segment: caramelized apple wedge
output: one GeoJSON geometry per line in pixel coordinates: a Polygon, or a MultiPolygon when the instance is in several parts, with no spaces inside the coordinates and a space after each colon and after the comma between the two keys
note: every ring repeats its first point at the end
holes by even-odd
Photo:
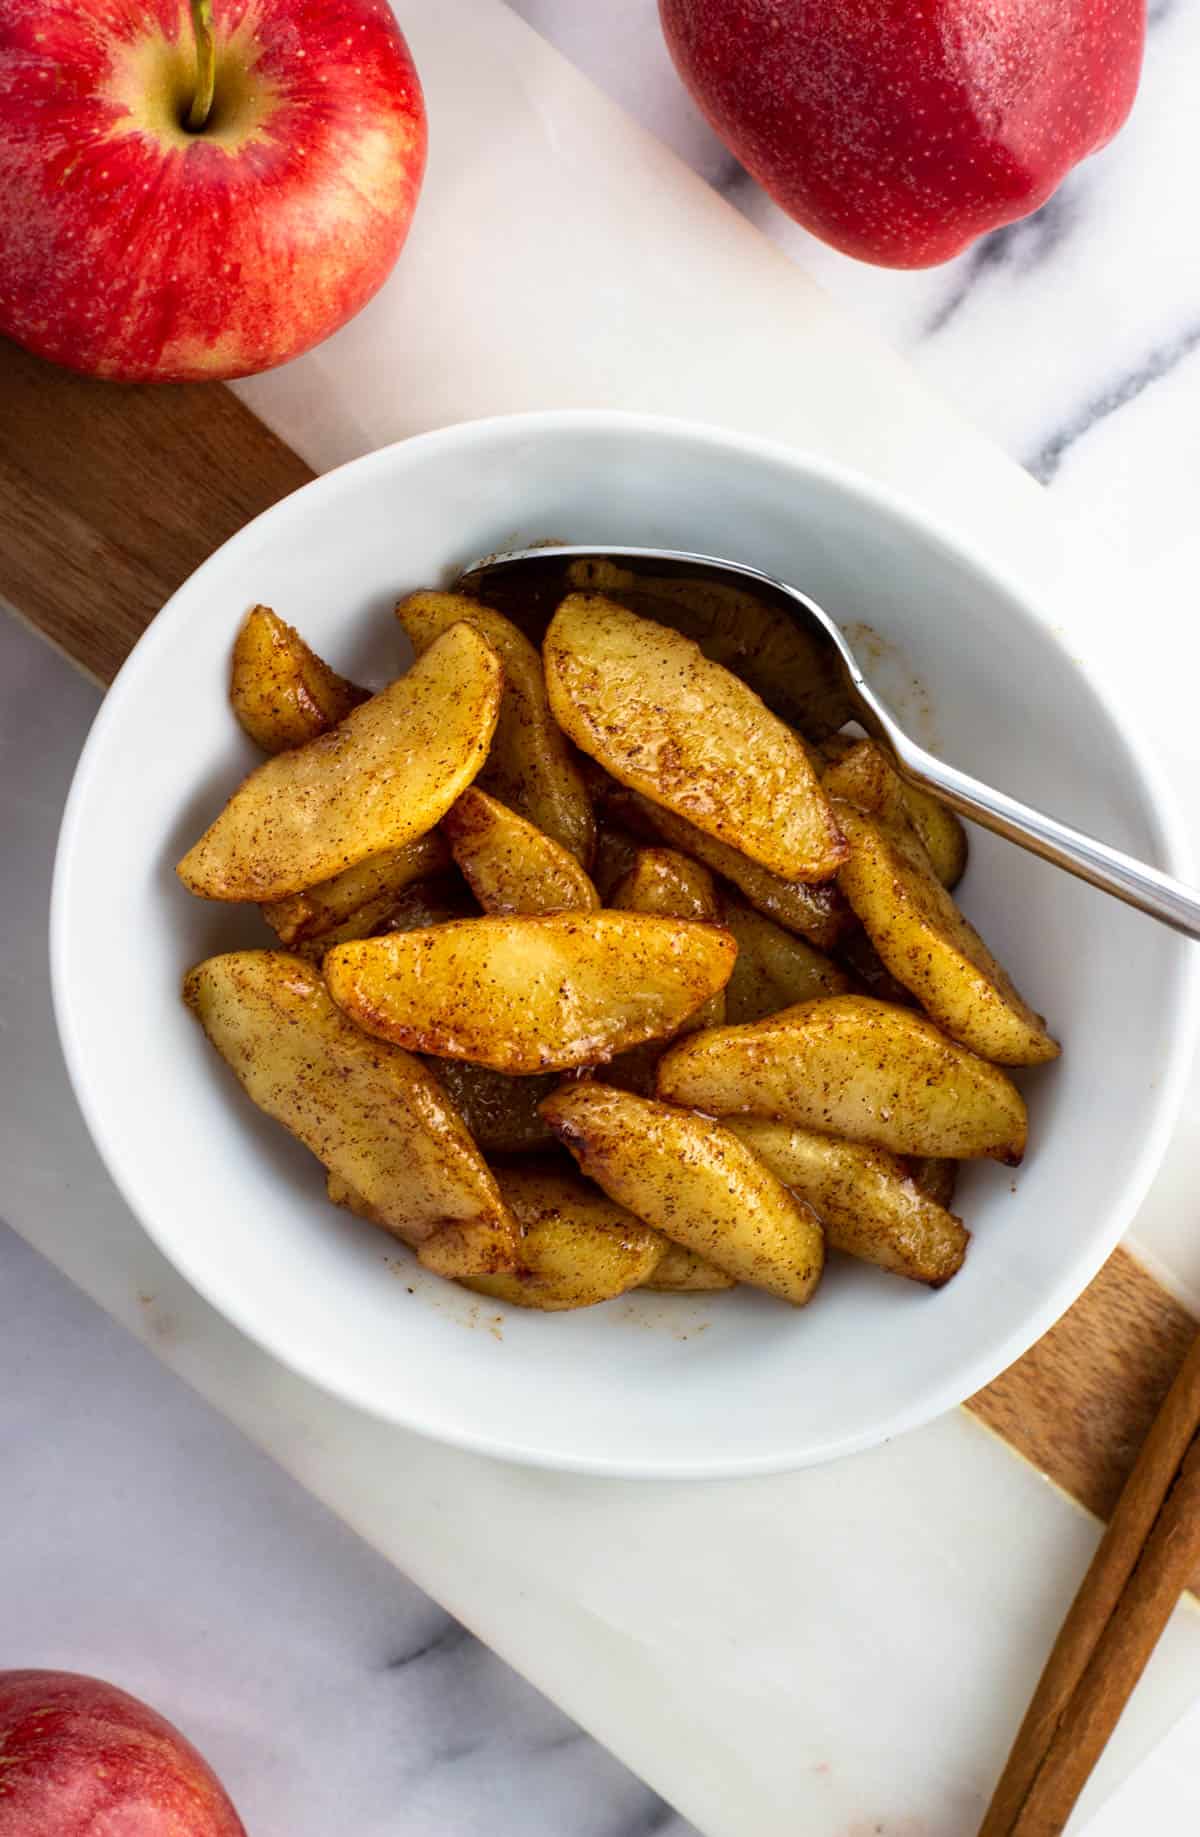
{"type": "Polygon", "coordinates": [[[266,607],[259,604],[248,614],[234,643],[230,680],[230,703],[243,730],[267,753],[273,754],[305,744],[339,723],[356,706],[368,699],[368,693],[337,673],[311,650],[295,629],[266,607]]]}
{"type": "Polygon", "coordinates": [[[185,978],[184,998],[252,1101],[296,1136],[327,1167],[337,1189],[345,1188],[361,1199],[365,1215],[410,1245],[440,1273],[465,1274],[515,1267],[518,1231],[491,1174],[441,1086],[418,1058],[362,1034],[332,1002],[318,972],[300,957],[277,951],[238,951],[201,962],[185,978]]]}
{"type": "Polygon", "coordinates": [[[738,956],[726,996],[727,1018],[731,1024],[758,1021],[796,1003],[851,991],[852,978],[816,948],[753,909],[734,900],[726,900],[724,922],[738,942],[738,956]]]}
{"type": "Polygon", "coordinates": [[[700,1293],[725,1291],[737,1286],[737,1280],[695,1253],[676,1243],[668,1243],[666,1250],[650,1276],[641,1283],[642,1288],[665,1293],[700,1293]]]}
{"type": "Polygon", "coordinates": [[[546,1311],[576,1310],[607,1301],[643,1284],[654,1272],[667,1250],[667,1240],[589,1183],[567,1170],[516,1167],[496,1172],[503,1197],[520,1225],[519,1266],[515,1271],[465,1278],[464,1287],[512,1305],[546,1311]]]}
{"type": "Polygon", "coordinates": [[[743,1113],[770,1117],[903,1154],[961,1159],[988,1157],[1016,1166],[1024,1154],[1027,1123],[1025,1100],[1003,1071],[966,1050],[917,1013],[864,996],[844,995],[797,1005],[756,1024],[714,1029],[691,1035],[670,1048],[658,1065],[658,1095],[662,1100],[719,1115],[743,1113]]]}
{"type": "Polygon", "coordinates": [[[721,923],[721,906],[711,874],[700,864],[673,849],[649,848],[637,849],[626,873],[613,890],[609,902],[614,908],[673,917],[684,917],[712,923],[721,923]]]}
{"type": "Polygon", "coordinates": [[[409,595],[396,606],[396,615],[419,657],[450,626],[465,619],[496,649],[504,667],[505,689],[490,753],[480,776],[481,787],[515,810],[575,856],[585,868],[590,864],[596,835],[591,803],[579,768],[550,712],[541,658],[531,641],[505,616],[466,596],[447,592],[421,591],[409,595]]]}
{"type": "Polygon", "coordinates": [[[908,1163],[885,1151],[788,1124],[755,1117],[730,1117],[727,1125],[791,1189],[810,1204],[824,1226],[828,1246],[928,1286],[942,1287],[961,1267],[970,1238],[961,1221],[920,1189],[908,1163]]]}
{"type": "Polygon", "coordinates": [[[560,1071],[603,1062],[641,1041],[670,1036],[729,979],[737,949],[731,935],[716,926],[681,920],[602,911],[541,917],[486,917],[339,945],[324,959],[324,974],[333,999],[362,1029],[414,1051],[471,1062],[514,1074],[560,1071]]]}
{"type": "Polygon", "coordinates": [[[386,850],[396,849],[433,828],[478,772],[485,760],[499,710],[503,676],[497,653],[471,626],[452,627],[404,676],[351,712],[337,727],[302,746],[273,757],[250,774],[209,829],[178,865],[179,876],[190,891],[210,899],[270,902],[304,890],[386,850]]]}
{"type": "Polygon", "coordinates": [[[850,852],[838,876],[839,886],[861,922],[887,971],[909,990],[944,1031],[976,1053],[1001,1065],[1035,1065],[1059,1057],[1060,1046],[1048,1033],[1044,1019],[1031,1008],[936,875],[917,836],[885,825],[840,802],[837,807],[850,852]]]}
{"type": "Polygon", "coordinates": [[[399,847],[383,851],[302,892],[263,906],[263,916],[287,948],[318,941],[336,932],[340,941],[351,936],[366,936],[385,920],[402,893],[413,884],[442,872],[449,866],[450,852],[441,834],[433,831],[399,847]]]}
{"type": "Polygon", "coordinates": [[[565,733],[612,776],[789,881],[821,882],[833,874],[846,853],[833,815],[799,739],[737,676],[704,656],[694,642],[599,595],[571,594],[561,603],[545,635],[543,654],[551,710],[565,733]]]}
{"type": "Polygon", "coordinates": [[[798,1307],[811,1299],[824,1265],[824,1237],[817,1217],[728,1129],[709,1119],[591,1081],[562,1086],[543,1103],[543,1114],[582,1170],[618,1203],[730,1277],[760,1287],[798,1307]]]}
{"type": "Polygon", "coordinates": [[[600,902],[595,888],[574,855],[509,807],[473,785],[466,790],[443,819],[442,828],[458,866],[485,912],[497,914],[544,914],[598,909],[600,902]]]}
{"type": "Polygon", "coordinates": [[[829,950],[854,920],[834,881],[816,886],[785,880],[683,818],[634,792],[623,790],[612,800],[613,815],[695,860],[736,887],[750,906],[782,927],[808,939],[819,949],[829,950]]]}
{"type": "Polygon", "coordinates": [[[928,855],[934,871],[944,886],[951,890],[962,877],[967,861],[968,845],[965,829],[955,813],[933,796],[903,780],[875,742],[836,735],[824,741],[821,751],[833,763],[825,769],[822,780],[827,796],[845,801],[889,826],[911,827],[928,855]]]}

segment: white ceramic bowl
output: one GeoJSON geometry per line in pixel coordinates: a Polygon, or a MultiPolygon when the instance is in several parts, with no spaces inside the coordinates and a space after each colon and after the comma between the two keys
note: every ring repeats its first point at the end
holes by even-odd
{"type": "Polygon", "coordinates": [[[115,1179],[156,1243],[209,1301],[288,1365],[364,1409],[457,1445],[551,1466],[625,1475],[736,1475],[811,1463],[874,1444],[961,1402],[1022,1353],[1078,1295],[1127,1226],[1163,1149],[1189,1047],[1193,958],[1182,940],[1006,845],[976,834],[961,901],[1066,1045],[1062,1062],[1023,1079],[1031,1105],[1031,1151],[1020,1173],[973,1165],[959,1188],[973,1243],[963,1272],[938,1294],[836,1258],[814,1303],[800,1314],[748,1290],[707,1298],[637,1296],[574,1315],[541,1316],[489,1305],[425,1274],[385,1237],[326,1204],[318,1164],[244,1098],[178,999],[184,968],[212,951],[268,940],[254,912],[189,898],[172,866],[256,758],[228,709],[230,643],[250,603],[272,604],[342,672],[381,685],[407,660],[390,608],[398,592],[444,580],[479,555],[540,539],[663,545],[742,558],[794,582],[843,619],[865,619],[900,649],[926,688],[944,755],[985,778],[1167,868],[1184,865],[1174,824],[1136,746],[1039,614],[948,537],[862,480],[765,443],[654,419],[575,413],[513,417],[451,428],[381,451],[319,479],[248,525],[183,585],[136,648],[104,703],[78,767],[60,840],[51,920],[55,1001],[67,1061],[88,1123],[115,1179]]]}

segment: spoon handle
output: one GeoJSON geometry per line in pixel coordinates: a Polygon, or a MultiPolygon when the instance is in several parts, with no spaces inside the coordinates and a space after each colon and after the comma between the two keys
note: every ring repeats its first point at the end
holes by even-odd
{"type": "Polygon", "coordinates": [[[1200,939],[1200,893],[1159,870],[987,786],[906,740],[897,745],[898,736],[889,735],[901,773],[932,792],[957,812],[1190,937],[1200,939]]]}

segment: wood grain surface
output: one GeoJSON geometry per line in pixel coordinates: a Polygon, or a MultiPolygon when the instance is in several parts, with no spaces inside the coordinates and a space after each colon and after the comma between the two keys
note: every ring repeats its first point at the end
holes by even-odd
{"type": "MultiPolygon", "coordinates": [[[[91,676],[107,684],[159,606],[201,561],[249,519],[312,476],[307,466],[220,386],[134,387],[95,383],[51,369],[0,341],[0,597],[91,676]]],[[[1094,1514],[1107,1515],[1196,1328],[1193,1319],[1125,1250],[1118,1250],[1077,1303],[1034,1349],[964,1406],[1060,1488],[1094,1514]]]]}
{"type": "Polygon", "coordinates": [[[1195,1319],[1147,1273],[1128,1251],[1119,1247],[1077,1302],[1031,1351],[964,1406],[1062,1489],[1098,1516],[1109,1515],[1145,1436],[1198,1328],[1195,1319]]]}
{"type": "Polygon", "coordinates": [[[48,366],[0,339],[0,597],[90,675],[106,685],[159,607],[203,560],[252,517],[312,477],[311,470],[222,387],[116,385],[85,379],[48,366]]]}

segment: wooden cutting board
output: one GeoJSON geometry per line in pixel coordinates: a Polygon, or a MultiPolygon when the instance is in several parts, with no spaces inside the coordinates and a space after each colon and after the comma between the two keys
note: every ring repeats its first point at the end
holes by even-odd
{"type": "MultiPolygon", "coordinates": [[[[202,560],[252,517],[313,476],[305,463],[221,386],[121,387],[70,376],[0,341],[0,598],[89,676],[106,686],[155,612],[202,560]]],[[[1078,1302],[1031,1351],[964,1406],[1073,1499],[1106,1517],[1197,1326],[1190,1316],[1124,1249],[1117,1250],[1078,1302]]]]}

